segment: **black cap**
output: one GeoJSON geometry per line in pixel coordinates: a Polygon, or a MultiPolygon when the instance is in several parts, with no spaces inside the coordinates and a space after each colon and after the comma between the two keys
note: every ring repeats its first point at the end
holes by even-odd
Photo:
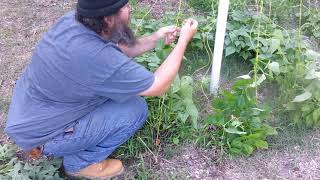
{"type": "Polygon", "coordinates": [[[78,0],[77,7],[77,12],[81,15],[85,17],[92,17],[107,16],[111,15],[115,13],[124,6],[128,3],[128,0],[78,0]]]}

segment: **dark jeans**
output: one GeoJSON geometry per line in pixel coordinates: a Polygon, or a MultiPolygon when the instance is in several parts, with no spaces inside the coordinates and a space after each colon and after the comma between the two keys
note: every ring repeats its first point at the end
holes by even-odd
{"type": "Polygon", "coordinates": [[[91,164],[99,162],[105,159],[118,147],[126,141],[140,128],[141,128],[147,118],[148,112],[147,104],[143,98],[136,96],[123,103],[117,103],[113,101],[108,101],[87,115],[80,119],[70,132],[67,131],[50,141],[44,145],[44,155],[59,157],[63,157],[63,163],[64,167],[67,172],[75,172],[91,164]]]}

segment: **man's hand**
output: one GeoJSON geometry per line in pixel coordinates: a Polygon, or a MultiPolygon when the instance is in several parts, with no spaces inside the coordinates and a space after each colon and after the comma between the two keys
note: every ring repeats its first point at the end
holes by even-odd
{"type": "Polygon", "coordinates": [[[168,45],[174,42],[177,36],[177,33],[181,30],[178,27],[174,26],[165,26],[167,27],[163,27],[159,29],[159,30],[155,32],[155,36],[156,35],[158,40],[164,38],[165,44],[168,45]]]}
{"type": "Polygon", "coordinates": [[[149,36],[143,37],[144,38],[139,38],[136,43],[133,47],[128,47],[123,45],[119,45],[119,47],[124,53],[130,57],[135,57],[144,53],[155,48],[158,41],[159,40],[163,38],[164,38],[166,46],[172,43],[173,43],[176,38],[177,34],[180,30],[180,29],[175,26],[169,26],[161,28],[160,29],[149,36]]]}
{"type": "Polygon", "coordinates": [[[196,20],[192,19],[188,19],[184,21],[184,25],[182,27],[180,31],[180,36],[179,41],[183,42],[184,43],[188,44],[196,33],[197,32],[198,22],[196,20]]]}
{"type": "Polygon", "coordinates": [[[178,27],[174,26],[168,26],[160,28],[160,29],[149,36],[144,37],[137,40],[136,44],[132,47],[130,47],[119,45],[120,49],[126,54],[130,57],[135,57],[144,53],[156,47],[156,46],[157,41],[164,37],[165,43],[166,45],[173,43],[175,40],[178,32],[180,32],[180,37],[178,42],[180,42],[185,45],[187,45],[197,31],[198,22],[197,21],[192,19],[189,19],[185,21],[185,22],[181,29],[181,31],[178,27]]]}
{"type": "MultiPolygon", "coordinates": [[[[169,55],[165,61],[159,67],[154,74],[155,78],[154,82],[151,87],[144,91],[139,94],[139,95],[146,96],[159,96],[166,92],[169,88],[176,76],[180,68],[183,56],[188,44],[191,40],[197,31],[198,22],[195,20],[189,19],[185,21],[185,22],[181,29],[180,33],[180,37],[177,44],[173,50],[169,55]]],[[[174,35],[176,31],[175,32],[172,27],[172,31],[166,31],[162,30],[162,32],[167,32],[170,34],[174,35]]],[[[162,33],[162,35],[166,35],[168,33],[162,33]]]]}

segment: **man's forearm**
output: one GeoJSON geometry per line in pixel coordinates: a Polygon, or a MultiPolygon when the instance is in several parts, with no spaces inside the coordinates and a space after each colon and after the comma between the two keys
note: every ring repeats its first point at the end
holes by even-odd
{"type": "Polygon", "coordinates": [[[178,42],[176,46],[167,58],[156,71],[154,74],[155,77],[155,81],[150,89],[146,91],[141,93],[140,95],[145,96],[157,96],[161,95],[167,91],[167,90],[170,86],[172,82],[175,78],[178,72],[187,46],[187,42],[179,41],[178,42]]]}
{"type": "Polygon", "coordinates": [[[159,39],[159,37],[157,37],[156,33],[154,33],[148,36],[137,39],[137,41],[135,45],[131,47],[128,47],[124,45],[119,45],[120,49],[126,54],[130,57],[135,57],[140,55],[155,48],[156,44],[159,39]]]}
{"type": "Polygon", "coordinates": [[[159,68],[158,68],[154,74],[157,77],[161,78],[161,79],[163,82],[164,91],[166,91],[170,86],[172,82],[175,78],[178,72],[184,55],[187,45],[187,43],[180,41],[179,41],[176,46],[159,68]]]}

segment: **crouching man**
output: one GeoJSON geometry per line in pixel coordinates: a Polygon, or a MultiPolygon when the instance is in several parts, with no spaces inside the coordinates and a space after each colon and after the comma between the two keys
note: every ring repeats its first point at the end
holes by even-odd
{"type": "Polygon", "coordinates": [[[174,26],[163,27],[149,36],[136,39],[128,25],[130,20],[130,7],[127,0],[79,0],[76,11],[72,11],[61,17],[55,25],[42,37],[33,53],[31,61],[17,81],[13,94],[7,121],[6,132],[16,144],[26,151],[39,152],[48,156],[63,157],[63,165],[67,174],[73,176],[91,178],[106,178],[118,175],[123,172],[123,166],[120,160],[107,158],[114,150],[129,139],[144,124],[148,114],[147,104],[141,96],[159,96],[166,92],[177,74],[187,45],[197,31],[197,21],[190,19],[186,20],[181,29],[174,26]],[[160,67],[153,74],[137,63],[132,58],[153,49],[159,39],[164,39],[168,45],[174,41],[178,32],[180,32],[180,36],[174,49],[160,67]]]}

